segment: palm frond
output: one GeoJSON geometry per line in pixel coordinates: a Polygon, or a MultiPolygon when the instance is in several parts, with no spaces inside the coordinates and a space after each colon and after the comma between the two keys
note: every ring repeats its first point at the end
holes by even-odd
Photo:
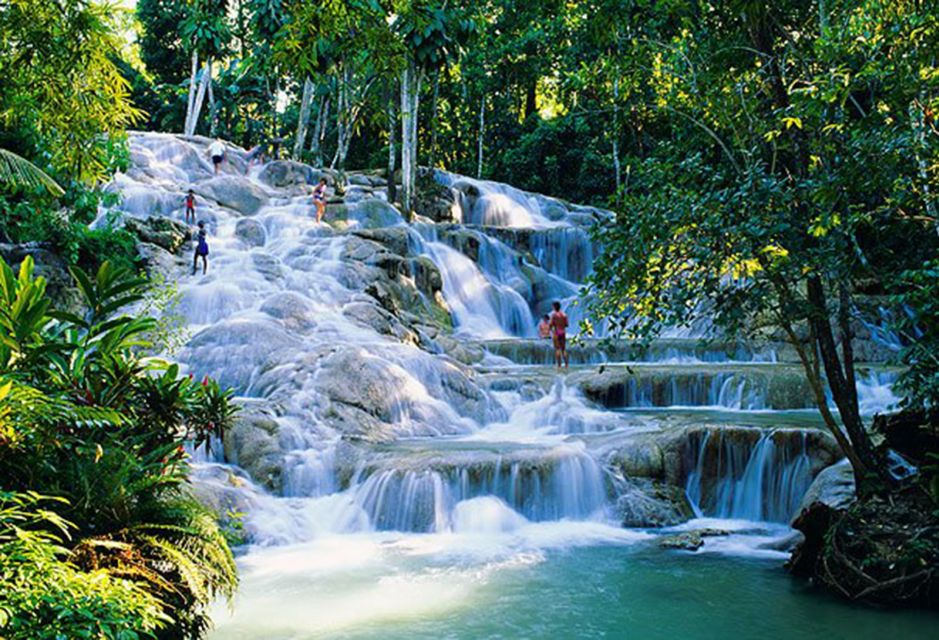
{"type": "Polygon", "coordinates": [[[30,189],[35,188],[42,188],[52,195],[58,197],[64,194],[62,187],[52,178],[38,167],[24,158],[10,151],[0,148],[0,183],[8,184],[16,188],[30,189]]]}

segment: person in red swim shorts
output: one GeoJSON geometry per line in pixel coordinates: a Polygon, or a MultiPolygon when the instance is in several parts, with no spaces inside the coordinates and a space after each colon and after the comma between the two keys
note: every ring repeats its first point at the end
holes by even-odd
{"type": "Polygon", "coordinates": [[[566,330],[569,324],[569,320],[565,313],[561,310],[561,306],[559,300],[552,303],[554,310],[550,317],[549,323],[553,337],[555,352],[556,367],[561,368],[563,359],[564,368],[568,368],[569,364],[569,359],[566,347],[566,330]]]}

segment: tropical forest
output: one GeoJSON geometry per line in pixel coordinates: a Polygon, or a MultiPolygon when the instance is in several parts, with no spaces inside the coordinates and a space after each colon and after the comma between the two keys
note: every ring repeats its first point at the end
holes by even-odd
{"type": "Polygon", "coordinates": [[[426,640],[451,639],[914,640],[939,637],[939,0],[0,0],[0,640],[426,640]]]}

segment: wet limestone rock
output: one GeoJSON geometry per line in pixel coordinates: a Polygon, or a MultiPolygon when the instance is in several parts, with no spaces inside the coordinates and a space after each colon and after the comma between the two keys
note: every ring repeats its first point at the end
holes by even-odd
{"type": "Polygon", "coordinates": [[[268,203],[267,195],[255,184],[243,177],[232,175],[220,175],[196,184],[193,188],[197,194],[215,201],[246,216],[254,215],[262,207],[268,203]]]}
{"type": "Polygon", "coordinates": [[[258,176],[260,181],[274,188],[282,188],[303,185],[309,185],[317,183],[322,176],[329,178],[326,173],[317,170],[308,165],[290,160],[274,160],[265,165],[258,176]]]}
{"type": "Polygon", "coordinates": [[[419,170],[415,193],[414,210],[417,215],[431,220],[436,223],[443,222],[461,222],[461,212],[456,193],[453,189],[443,185],[433,179],[433,172],[426,169],[419,170]]]}
{"type": "Polygon", "coordinates": [[[676,486],[641,478],[627,480],[625,487],[620,491],[616,501],[615,510],[623,526],[629,528],[658,528],[679,525],[695,516],[683,489],[676,486]]]}
{"type": "Polygon", "coordinates": [[[668,549],[673,549],[689,551],[696,551],[705,545],[705,538],[709,537],[730,535],[727,531],[712,529],[700,529],[666,536],[660,538],[658,543],[660,547],[668,549]]]}
{"type": "Polygon", "coordinates": [[[816,477],[804,496],[798,510],[793,520],[798,519],[799,515],[814,503],[819,502],[834,510],[846,509],[855,499],[855,484],[852,467],[846,459],[822,470],[816,477]]]}
{"type": "Polygon", "coordinates": [[[81,297],[69,272],[69,266],[66,260],[48,246],[38,243],[22,243],[18,244],[0,243],[0,256],[13,270],[14,274],[18,274],[23,260],[28,256],[32,258],[34,263],[34,276],[40,276],[45,278],[47,291],[59,309],[75,310],[81,305],[81,297]]]}
{"type": "Polygon", "coordinates": [[[317,323],[314,318],[315,312],[311,303],[304,297],[294,292],[286,291],[269,296],[261,306],[260,311],[274,318],[281,320],[286,328],[295,331],[307,331],[315,327],[317,323]]]}
{"type": "Polygon", "coordinates": [[[266,242],[266,232],[264,226],[256,220],[251,218],[245,218],[238,221],[235,230],[235,236],[250,247],[262,247],[266,242]]]}
{"type": "Polygon", "coordinates": [[[367,229],[390,227],[404,223],[399,211],[384,200],[376,197],[362,199],[354,203],[348,203],[346,211],[346,219],[350,221],[356,221],[363,227],[367,229]]]}
{"type": "Polygon", "coordinates": [[[271,414],[258,409],[241,412],[236,419],[234,424],[224,435],[224,446],[227,459],[244,469],[259,483],[276,492],[281,489],[284,457],[278,442],[279,425],[271,414]]]}
{"type": "Polygon", "coordinates": [[[140,241],[137,245],[137,254],[146,272],[153,281],[158,282],[162,279],[168,282],[174,281],[178,276],[178,272],[185,264],[184,260],[178,256],[157,245],[140,241]]]}
{"type": "Polygon", "coordinates": [[[258,372],[282,362],[284,351],[294,348],[296,339],[272,320],[237,318],[217,323],[199,332],[192,338],[181,356],[185,361],[200,362],[205,370],[193,372],[198,375],[208,375],[216,379],[222,387],[232,387],[238,393],[244,393],[258,372]]]}
{"type": "Polygon", "coordinates": [[[343,308],[343,315],[365,326],[371,327],[381,334],[391,336],[404,343],[419,345],[420,341],[418,334],[400,322],[398,318],[374,302],[359,301],[350,303],[343,308]]]}
{"type": "Polygon", "coordinates": [[[186,243],[192,240],[192,231],[186,224],[166,217],[152,216],[144,219],[128,217],[124,222],[125,228],[136,236],[141,242],[153,244],[171,253],[178,253],[185,247],[186,243]]]}

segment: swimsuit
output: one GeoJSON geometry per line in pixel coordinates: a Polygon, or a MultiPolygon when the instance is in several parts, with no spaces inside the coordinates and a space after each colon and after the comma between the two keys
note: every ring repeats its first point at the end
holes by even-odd
{"type": "Polygon", "coordinates": [[[562,313],[555,313],[551,320],[551,324],[554,329],[554,333],[553,340],[555,348],[565,352],[566,348],[566,330],[568,322],[567,316],[562,313]],[[563,322],[563,326],[559,326],[563,322]]]}
{"type": "Polygon", "coordinates": [[[200,231],[198,237],[198,243],[196,253],[201,256],[207,256],[209,252],[208,246],[206,240],[206,235],[205,231],[200,231]]]}

